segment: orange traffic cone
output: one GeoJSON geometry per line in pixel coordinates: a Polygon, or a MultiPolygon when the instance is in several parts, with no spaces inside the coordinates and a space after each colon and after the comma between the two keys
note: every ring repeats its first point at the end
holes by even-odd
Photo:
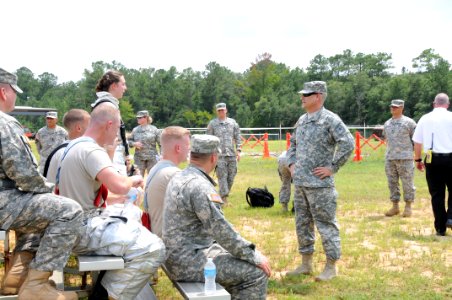
{"type": "Polygon", "coordinates": [[[290,143],[291,145],[290,141],[291,135],[288,131],[286,134],[286,149],[287,151],[290,147],[290,143]]]}

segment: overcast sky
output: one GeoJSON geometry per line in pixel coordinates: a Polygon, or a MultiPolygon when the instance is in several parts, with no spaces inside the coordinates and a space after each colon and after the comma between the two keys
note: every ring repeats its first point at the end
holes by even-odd
{"type": "Polygon", "coordinates": [[[321,54],[327,57],[342,53],[346,49],[367,54],[383,52],[392,54],[393,72],[399,73],[403,66],[411,69],[411,60],[419,55],[423,50],[431,48],[452,64],[452,0],[317,0],[313,1],[295,0],[227,0],[121,0],[6,0],[1,3],[2,40],[0,51],[0,67],[13,71],[23,66],[27,67],[37,76],[47,71],[57,76],[60,82],[81,80],[84,69],[90,69],[94,61],[119,62],[128,68],[158,68],[168,69],[173,65],[180,71],[189,67],[202,72],[208,63],[214,61],[236,72],[244,72],[259,55],[265,52],[272,54],[272,59],[291,68],[306,68],[315,55],[321,54]]]}

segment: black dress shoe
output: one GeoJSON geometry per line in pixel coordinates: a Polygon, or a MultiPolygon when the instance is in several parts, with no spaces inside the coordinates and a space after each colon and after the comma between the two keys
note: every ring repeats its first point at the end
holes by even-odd
{"type": "Polygon", "coordinates": [[[438,232],[437,230],[436,235],[439,236],[445,236],[446,234],[445,230],[444,232],[438,232]]]}
{"type": "Polygon", "coordinates": [[[447,219],[446,226],[448,228],[452,229],[452,219],[447,219]]]}

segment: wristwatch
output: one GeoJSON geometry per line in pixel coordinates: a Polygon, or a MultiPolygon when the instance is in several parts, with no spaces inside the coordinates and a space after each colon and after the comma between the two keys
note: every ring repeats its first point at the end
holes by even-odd
{"type": "Polygon", "coordinates": [[[421,158],[413,160],[418,163],[423,161],[422,160],[421,158]]]}

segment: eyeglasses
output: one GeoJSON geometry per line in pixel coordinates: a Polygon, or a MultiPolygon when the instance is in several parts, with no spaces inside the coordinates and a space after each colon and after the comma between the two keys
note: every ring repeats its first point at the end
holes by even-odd
{"type": "Polygon", "coordinates": [[[309,97],[314,94],[319,94],[317,92],[314,92],[310,93],[303,93],[302,96],[305,97],[309,97]]]}

